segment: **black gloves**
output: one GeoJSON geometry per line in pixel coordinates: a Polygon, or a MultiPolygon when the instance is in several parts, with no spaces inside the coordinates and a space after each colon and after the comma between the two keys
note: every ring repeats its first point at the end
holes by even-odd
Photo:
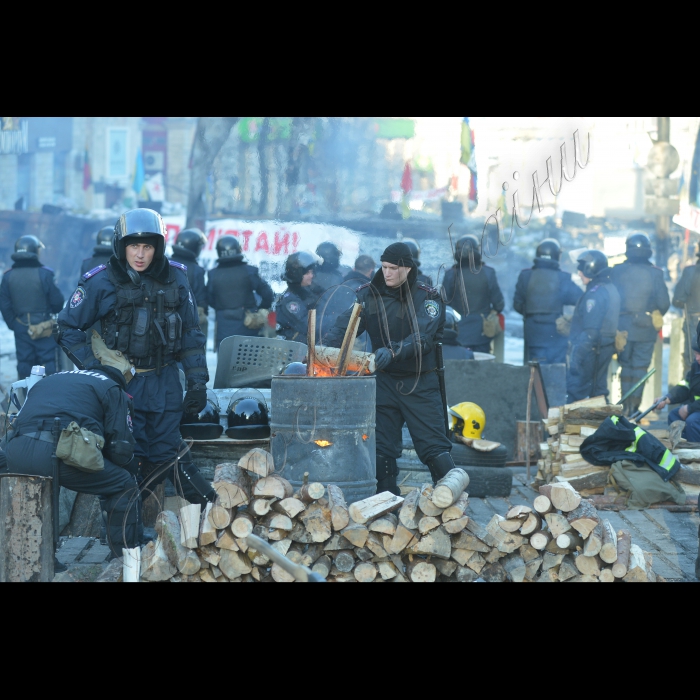
{"type": "Polygon", "coordinates": [[[385,348],[380,348],[375,354],[375,367],[377,371],[381,371],[385,369],[393,362],[394,358],[393,354],[389,349],[385,348]]]}
{"type": "Polygon", "coordinates": [[[206,386],[198,384],[196,384],[189,390],[188,390],[184,398],[184,404],[183,409],[185,413],[196,415],[203,411],[207,404],[207,395],[206,386]]]}

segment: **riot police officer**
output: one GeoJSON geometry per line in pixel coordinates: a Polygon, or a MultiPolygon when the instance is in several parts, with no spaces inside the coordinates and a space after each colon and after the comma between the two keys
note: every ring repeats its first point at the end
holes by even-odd
{"type": "Polygon", "coordinates": [[[405,238],[401,241],[408,246],[418,269],[418,283],[432,287],[433,285],[432,278],[422,272],[421,267],[420,254],[421,256],[421,248],[415,239],[409,238],[405,238]]]}
{"type": "Polygon", "coordinates": [[[274,293],[269,284],[260,277],[258,268],[246,263],[239,241],[232,235],[220,237],[216,247],[218,258],[217,266],[208,272],[207,293],[207,301],[216,312],[216,335],[215,346],[217,350],[224,339],[233,336],[258,336],[261,328],[265,325],[266,315],[259,311],[270,311],[274,298],[274,293]],[[257,293],[261,300],[259,307],[254,293],[257,293]]]}
{"type": "Polygon", "coordinates": [[[459,330],[459,324],[461,317],[454,309],[448,306],[446,312],[445,324],[443,334],[443,360],[475,360],[474,352],[460,345],[458,340],[459,330]]]}
{"type": "Polygon", "coordinates": [[[491,353],[491,339],[484,334],[483,329],[484,319],[493,313],[501,314],[505,307],[505,301],[494,269],[482,264],[481,246],[476,236],[468,235],[459,239],[455,246],[455,259],[457,264],[446,273],[443,288],[443,293],[446,303],[453,307],[461,316],[459,324],[459,343],[475,352],[491,353]]]}
{"type": "MultiPolygon", "coordinates": [[[[621,304],[619,330],[628,334],[626,347],[617,357],[622,368],[621,381],[623,395],[627,394],[629,390],[645,376],[649,369],[660,330],[663,326],[663,317],[670,308],[670,298],[662,270],[652,265],[650,261],[652,250],[650,240],[644,233],[630,235],[626,243],[627,261],[613,268],[611,277],[620,294],[621,304]]],[[[640,407],[643,394],[643,387],[625,402],[625,415],[633,415],[640,407]]]]}
{"type": "Polygon", "coordinates": [[[102,471],[87,472],[59,461],[59,484],[71,490],[99,496],[107,527],[107,540],[113,555],[120,558],[123,548],[131,549],[139,545],[143,533],[140,516],[141,500],[135,475],[137,465],[133,458],[134,446],[125,375],[113,366],[99,366],[89,371],[63,372],[46,377],[33,386],[11,430],[6,450],[8,472],[45,477],[53,477],[52,455],[55,449],[55,439],[51,432],[56,418],[60,419],[62,429],[66,429],[73,422],[105,440],[102,452],[104,467],[102,471]]]}
{"type": "Polygon", "coordinates": [[[344,278],[351,270],[348,266],[340,265],[340,260],[342,256],[342,251],[333,243],[328,241],[319,245],[315,253],[323,259],[323,263],[319,265],[316,271],[315,284],[320,287],[325,291],[342,284],[344,278]]]}
{"type": "Polygon", "coordinates": [[[514,299],[514,310],[525,317],[525,340],[528,361],[537,361],[543,364],[565,364],[568,345],[568,339],[557,331],[557,319],[562,318],[564,306],[575,306],[582,295],[582,291],[573,281],[570,274],[560,270],[561,247],[557,240],[547,238],[538,246],[533,268],[521,272],[516,287],[514,299]]]}
{"type": "MultiPolygon", "coordinates": [[[[388,491],[397,494],[398,459],[402,453],[402,426],[407,423],[419,459],[430,468],[434,482],[442,478],[455,467],[451,456],[452,444],[445,432],[445,404],[441,395],[437,372],[436,345],[441,341],[445,322],[445,307],[436,289],[420,285],[417,281],[417,267],[405,243],[395,243],[387,248],[381,258],[382,267],[371,282],[357,290],[358,302],[363,305],[358,332],[368,331],[375,356],[377,384],[376,393],[376,432],[377,444],[376,473],[379,492],[388,491]]],[[[330,347],[341,347],[351,314],[350,310],[340,317],[334,328],[323,340],[330,347]]]]}
{"type": "MultiPolygon", "coordinates": [[[[690,369],[693,355],[691,351],[691,345],[695,335],[695,330],[700,322],[700,260],[697,263],[684,268],[681,278],[676,287],[673,296],[672,305],[676,308],[684,311],[686,341],[684,348],[684,361],[686,373],[690,369]]],[[[695,254],[700,258],[700,243],[695,254]]]]}
{"type": "Polygon", "coordinates": [[[96,237],[96,243],[92,257],[83,260],[80,273],[81,276],[101,265],[106,265],[112,254],[112,244],[114,233],[114,226],[106,226],[99,230],[96,237]]]}
{"type": "Polygon", "coordinates": [[[567,380],[568,403],[600,396],[608,397],[607,375],[609,366],[616,349],[615,343],[618,327],[620,307],[620,295],[610,278],[611,274],[607,258],[602,252],[595,250],[588,250],[578,258],[578,268],[580,276],[586,287],[586,291],[577,304],[571,325],[569,366],[567,380]]]}
{"type": "Polygon", "coordinates": [[[206,272],[197,262],[198,258],[207,242],[205,234],[199,229],[193,228],[184,230],[179,233],[173,246],[173,253],[170,259],[186,267],[188,280],[196,302],[200,327],[206,338],[208,329],[208,309],[206,285],[206,272]]]}
{"type": "Polygon", "coordinates": [[[57,346],[52,334],[51,315],[60,312],[64,304],[64,296],[55,284],[54,272],[39,261],[40,250],[45,247],[37,237],[29,234],[18,239],[15,245],[15,252],[11,257],[15,264],[4,273],[0,287],[0,310],[8,328],[14,332],[16,348],[18,378],[23,379],[28,377],[34,365],[44,365],[47,375],[56,373],[57,346]]]}
{"type": "MultiPolygon", "coordinates": [[[[275,305],[278,336],[291,341],[306,343],[308,334],[308,315],[311,308],[315,309],[318,302],[325,290],[315,284],[314,277],[318,264],[318,260],[313,254],[303,251],[290,255],[285,262],[285,270],[282,276],[282,280],[287,282],[287,288],[278,298],[275,305]]],[[[320,336],[319,333],[322,322],[322,318],[318,314],[316,323],[317,343],[320,336]]]]}
{"type": "Polygon", "coordinates": [[[108,348],[124,353],[135,367],[136,375],[128,388],[133,397],[135,450],[142,478],[149,479],[157,475],[151,487],[168,477],[175,483],[181,483],[187,500],[204,505],[216,495],[193,464],[188,452],[184,459],[176,460],[183,451],[179,427],[183,412],[197,414],[206,407],[206,385],[209,379],[206,360],[204,336],[199,328],[195,304],[183,266],[165,258],[165,225],[159,214],[149,209],[135,209],[122,214],[115,228],[113,247],[114,254],[108,264],[86,274],[58,319],[60,345],[79,369],[91,369],[99,366],[84,332],[100,320],[103,338],[108,348]],[[177,362],[182,363],[187,383],[184,405],[177,362]],[[177,479],[172,467],[177,461],[177,479]]]}

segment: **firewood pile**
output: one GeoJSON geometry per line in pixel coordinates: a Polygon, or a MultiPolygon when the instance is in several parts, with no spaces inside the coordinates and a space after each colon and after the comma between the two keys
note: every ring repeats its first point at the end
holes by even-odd
{"type": "Polygon", "coordinates": [[[136,577],[133,560],[125,555],[124,580],[187,582],[294,582],[293,576],[248,545],[248,536],[254,533],[287,558],[335,583],[360,582],[543,582],[654,581],[651,558],[634,545],[628,532],[617,533],[567,484],[546,485],[532,507],[516,507],[503,518],[496,515],[485,528],[465,515],[469,502],[467,473],[458,468],[435,486],[427,485],[401,498],[387,492],[348,506],[340,487],[315,483],[304,484],[295,494],[290,483],[275,473],[271,454],[255,449],[238,463],[218,466],[213,483],[219,498],[202,513],[199,505],[184,505],[178,514],[166,510],[158,516],[156,528],[159,537],[140,552],[140,576],[136,577]]]}

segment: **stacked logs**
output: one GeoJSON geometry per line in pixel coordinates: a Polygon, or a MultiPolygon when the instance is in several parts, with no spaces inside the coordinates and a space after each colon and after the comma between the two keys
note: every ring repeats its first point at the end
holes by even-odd
{"type": "Polygon", "coordinates": [[[550,483],[558,477],[571,483],[583,496],[602,495],[607,484],[610,467],[595,466],[588,463],[580,454],[580,449],[586,439],[595,433],[607,418],[622,415],[623,407],[607,405],[605,397],[598,397],[559,408],[550,409],[548,418],[543,421],[549,437],[546,443],[541,445],[542,458],[538,463],[538,474],[537,478],[540,483],[550,483]]]}
{"type": "Polygon", "coordinates": [[[533,507],[515,507],[503,518],[496,515],[487,529],[489,533],[500,538],[503,545],[501,551],[511,550],[503,565],[510,579],[515,582],[597,582],[612,583],[617,581],[632,582],[657,582],[652,567],[652,557],[632,542],[631,534],[627,531],[616,532],[607,520],[602,519],[596,509],[567,483],[557,483],[540,487],[540,497],[535,499],[533,507]]]}

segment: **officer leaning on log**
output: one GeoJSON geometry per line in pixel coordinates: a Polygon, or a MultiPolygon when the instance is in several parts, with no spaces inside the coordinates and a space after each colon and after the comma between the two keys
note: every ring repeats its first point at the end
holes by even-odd
{"type": "Polygon", "coordinates": [[[588,250],[578,258],[579,275],[586,286],[586,291],[577,304],[572,321],[570,341],[569,366],[567,376],[568,403],[609,394],[607,378],[609,365],[616,350],[616,340],[619,317],[620,301],[619,293],[611,281],[608,259],[602,251],[588,250]]]}
{"type": "Polygon", "coordinates": [[[103,338],[108,348],[124,353],[135,367],[136,375],[128,388],[134,402],[133,426],[140,476],[147,479],[157,470],[163,473],[150,484],[150,489],[167,477],[182,484],[186,498],[193,503],[205,504],[216,495],[188,456],[178,462],[179,478],[175,480],[173,470],[161,468],[174,462],[183,444],[179,428],[183,412],[183,397],[177,362],[182,362],[188,389],[184,399],[184,411],[196,415],[207,405],[206,384],[209,380],[205,350],[205,338],[199,327],[195,303],[183,267],[165,258],[165,226],[159,214],[149,209],[137,209],[122,214],[114,230],[114,254],[109,263],[83,276],[81,283],[58,318],[60,345],[80,370],[100,367],[85,332],[100,320],[103,338]]]}
{"type": "Polygon", "coordinates": [[[514,299],[514,310],[525,317],[525,341],[529,361],[537,361],[543,364],[565,364],[568,346],[568,338],[557,330],[557,320],[562,319],[564,306],[576,306],[583,293],[573,281],[570,274],[560,270],[561,246],[555,239],[546,239],[538,246],[533,268],[521,272],[516,287],[514,299]]]}
{"type": "Polygon", "coordinates": [[[8,437],[6,472],[32,476],[53,477],[52,455],[56,446],[52,431],[55,417],[60,419],[62,430],[67,430],[72,423],[102,439],[102,449],[98,447],[96,438],[87,435],[89,443],[84,442],[84,434],[75,432],[77,439],[67,460],[81,466],[59,462],[59,484],[71,490],[99,496],[107,530],[107,539],[114,556],[122,556],[122,548],[134,548],[142,542],[142,528],[140,514],[141,505],[136,477],[138,463],[133,459],[134,445],[127,382],[132,376],[129,362],[104,348],[103,365],[88,371],[63,372],[44,378],[32,387],[8,437]]]}
{"type": "Polygon", "coordinates": [[[80,273],[81,276],[101,265],[106,265],[112,254],[112,243],[114,232],[114,226],[108,226],[101,229],[96,236],[96,243],[92,257],[83,260],[80,273]]]}
{"type": "Polygon", "coordinates": [[[274,292],[267,282],[260,277],[258,268],[250,265],[245,261],[239,241],[233,236],[222,236],[217,243],[218,265],[208,272],[207,293],[207,301],[216,312],[216,331],[215,346],[217,350],[224,339],[233,336],[259,336],[260,330],[267,321],[267,316],[274,300],[274,292]],[[259,306],[256,299],[255,292],[261,298],[259,306]]]}
{"type": "MultiPolygon", "coordinates": [[[[632,234],[626,241],[627,261],[613,268],[611,278],[620,295],[621,302],[619,330],[628,334],[626,347],[618,356],[621,367],[621,382],[622,394],[626,395],[649,371],[659,333],[663,326],[663,318],[670,308],[670,298],[662,270],[651,263],[652,250],[650,240],[645,234],[632,234]]],[[[643,395],[643,386],[625,402],[625,415],[633,415],[640,407],[643,395]]]]}
{"type": "Polygon", "coordinates": [[[198,258],[207,242],[206,235],[199,229],[193,228],[184,230],[179,233],[173,246],[173,253],[170,259],[174,262],[181,264],[186,268],[188,280],[194,297],[198,312],[199,323],[203,333],[207,338],[208,320],[208,309],[206,283],[206,272],[197,262],[198,258]]]}
{"type": "Polygon", "coordinates": [[[40,250],[45,247],[35,236],[29,235],[18,239],[15,245],[15,252],[12,256],[13,266],[4,273],[0,287],[0,310],[8,328],[14,332],[16,348],[18,378],[23,379],[28,377],[34,365],[44,365],[47,374],[56,373],[56,342],[52,335],[53,322],[50,315],[57,314],[64,306],[64,296],[55,284],[54,272],[39,261],[40,250]]]}
{"type": "MultiPolygon", "coordinates": [[[[378,492],[390,491],[399,495],[396,478],[398,474],[397,460],[402,455],[402,426],[406,423],[421,462],[428,465],[435,483],[455,467],[451,455],[452,445],[445,432],[445,410],[437,375],[436,344],[441,342],[445,320],[445,307],[436,289],[417,284],[417,268],[408,247],[402,243],[395,243],[387,248],[381,258],[382,266],[371,283],[359,288],[356,300],[363,306],[358,333],[367,331],[375,354],[377,374],[376,406],[377,466],[378,492]]],[[[341,347],[351,315],[352,308],[339,318],[334,329],[323,339],[329,347],[341,347]]]]}
{"type": "MultiPolygon", "coordinates": [[[[686,372],[690,367],[692,363],[691,341],[695,333],[695,329],[700,322],[700,260],[696,264],[690,265],[684,269],[681,278],[676,287],[673,295],[672,306],[684,311],[685,331],[687,341],[684,345],[684,359],[686,372]]],[[[700,243],[695,254],[700,259],[700,243]]]]}

